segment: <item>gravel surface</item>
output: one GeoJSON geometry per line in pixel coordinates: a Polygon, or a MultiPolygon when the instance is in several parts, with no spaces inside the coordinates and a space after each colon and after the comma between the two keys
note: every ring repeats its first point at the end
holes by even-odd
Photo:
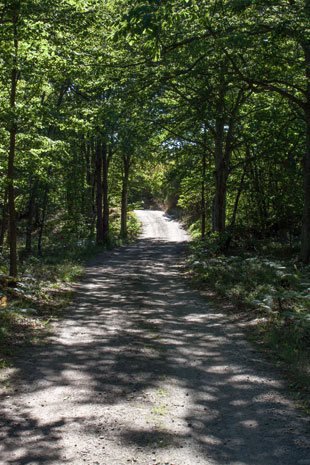
{"type": "Polygon", "coordinates": [[[25,350],[19,360],[12,391],[1,401],[0,464],[66,464],[129,465],[310,465],[309,419],[294,408],[286,393],[285,384],[259,352],[246,342],[240,328],[211,307],[194,291],[189,288],[179,272],[188,237],[176,222],[159,211],[137,211],[144,226],[143,234],[135,244],[98,256],[89,266],[84,280],[77,288],[77,297],[66,313],[66,318],[56,325],[48,343],[41,347],[25,350]]]}

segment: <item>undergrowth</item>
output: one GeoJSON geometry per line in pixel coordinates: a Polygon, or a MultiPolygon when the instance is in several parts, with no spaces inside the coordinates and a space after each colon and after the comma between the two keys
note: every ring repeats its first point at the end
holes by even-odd
{"type": "MultiPolygon", "coordinates": [[[[92,257],[103,251],[103,247],[96,246],[94,242],[86,239],[76,238],[70,234],[66,237],[63,231],[57,232],[53,240],[46,238],[43,257],[33,256],[24,259],[19,265],[19,274],[16,282],[7,276],[8,264],[4,254],[0,259],[0,368],[7,368],[22,347],[42,344],[49,325],[52,321],[60,319],[63,315],[64,310],[73,297],[73,289],[72,284],[78,280],[82,275],[85,263],[92,257]],[[57,234],[63,236],[56,239],[57,234]]],[[[112,248],[125,243],[118,238],[120,224],[119,213],[112,216],[109,247],[112,248]]],[[[138,234],[140,230],[140,225],[134,215],[130,213],[128,220],[128,237],[126,242],[132,241],[138,234]]]]}
{"type": "Polygon", "coordinates": [[[245,313],[248,317],[256,322],[251,338],[265,347],[278,359],[284,362],[291,386],[296,389],[306,408],[310,410],[310,267],[301,265],[298,261],[296,250],[291,247],[271,241],[255,240],[233,244],[230,254],[223,255],[223,239],[213,235],[203,241],[194,241],[191,246],[191,253],[188,260],[189,270],[194,283],[224,301],[229,300],[233,310],[245,313]]]}

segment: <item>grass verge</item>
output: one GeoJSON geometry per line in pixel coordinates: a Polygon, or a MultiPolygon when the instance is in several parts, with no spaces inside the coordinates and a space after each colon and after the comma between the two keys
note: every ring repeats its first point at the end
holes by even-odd
{"type": "MultiPolygon", "coordinates": [[[[93,242],[85,240],[74,240],[71,235],[65,240],[58,241],[45,248],[45,253],[43,257],[32,256],[19,265],[20,272],[16,282],[12,282],[5,274],[0,275],[0,369],[9,368],[21,349],[26,346],[32,346],[43,344],[51,322],[61,319],[66,308],[73,298],[74,293],[72,285],[80,279],[83,273],[85,263],[92,257],[103,251],[103,247],[96,246],[93,242]]],[[[109,247],[113,248],[124,243],[119,238],[119,215],[114,215],[111,224],[111,239],[109,247]]],[[[129,214],[127,243],[133,241],[137,236],[140,230],[140,225],[134,214],[129,214]]],[[[4,272],[6,265],[4,261],[0,267],[4,272]]]]}
{"type": "Polygon", "coordinates": [[[299,402],[306,410],[310,411],[310,267],[301,265],[298,261],[294,249],[269,241],[257,241],[250,246],[234,247],[229,255],[222,255],[218,238],[214,237],[203,241],[194,241],[191,246],[191,252],[188,258],[188,268],[191,279],[195,286],[203,290],[213,302],[220,304],[230,311],[248,319],[249,338],[258,344],[276,360],[281,363],[290,385],[294,390],[299,402]]]}

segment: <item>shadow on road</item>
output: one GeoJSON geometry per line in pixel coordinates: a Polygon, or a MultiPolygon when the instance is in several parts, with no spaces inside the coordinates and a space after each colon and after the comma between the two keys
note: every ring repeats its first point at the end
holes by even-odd
{"type": "MultiPolygon", "coordinates": [[[[26,387],[20,392],[13,393],[1,418],[1,449],[9,464],[63,463],[66,453],[61,438],[67,429],[83,428],[90,440],[105,432],[105,438],[116,437],[122,446],[149,448],[181,449],[194,444],[195,450],[193,465],[200,463],[248,465],[298,464],[309,457],[306,439],[300,436],[300,430],[307,428],[307,420],[298,414],[281,395],[283,389],[280,382],[276,381],[266,365],[244,340],[238,328],[232,325],[219,313],[214,312],[179,276],[180,264],[177,260],[184,252],[187,245],[144,239],[130,246],[99,256],[89,267],[86,277],[79,287],[76,301],[69,309],[63,325],[59,325],[59,333],[45,346],[27,350],[20,359],[17,377],[22,379],[26,387]],[[174,431],[159,425],[151,431],[127,424],[114,425],[112,435],[108,418],[103,420],[96,413],[96,406],[114,406],[123,402],[148,402],[144,395],[147,390],[160,388],[164,380],[170,380],[173,392],[183,392],[188,399],[188,408],[183,409],[183,426],[174,431]],[[51,412],[60,408],[59,404],[68,404],[68,410],[64,408],[62,418],[56,421],[43,412],[47,407],[51,412]],[[36,417],[27,402],[37,398],[36,417]]],[[[178,416],[181,407],[176,399],[169,400],[169,421],[178,416]]]]}

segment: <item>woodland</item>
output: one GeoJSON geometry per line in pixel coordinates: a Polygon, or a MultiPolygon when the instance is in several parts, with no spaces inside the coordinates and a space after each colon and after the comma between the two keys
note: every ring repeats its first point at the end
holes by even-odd
{"type": "MultiPolygon", "coordinates": [[[[286,340],[281,350],[283,357],[304,367],[308,360],[298,358],[300,349],[305,354],[309,347],[310,209],[310,0],[66,0],[0,0],[0,170],[0,269],[3,279],[10,288],[10,280],[25,275],[30,283],[36,269],[41,275],[46,263],[60,269],[58,259],[110,247],[130,240],[137,235],[139,227],[132,211],[137,208],[164,209],[185,222],[194,239],[189,260],[190,273],[199,286],[207,286],[223,298],[266,313],[270,319],[262,334],[278,349],[284,327],[286,340]]],[[[4,290],[1,305],[5,310],[7,303],[4,290]]],[[[68,262],[66,273],[72,273],[72,262],[68,262]]]]}

